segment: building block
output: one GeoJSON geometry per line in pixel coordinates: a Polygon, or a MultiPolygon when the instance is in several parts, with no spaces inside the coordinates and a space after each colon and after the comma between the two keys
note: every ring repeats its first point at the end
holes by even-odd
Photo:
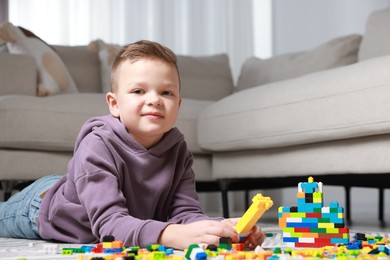
{"type": "Polygon", "coordinates": [[[265,197],[261,195],[263,194],[257,194],[253,197],[252,202],[252,204],[244,214],[235,227],[235,228],[239,235],[249,233],[252,228],[264,213],[266,211],[273,205],[273,202],[270,197],[265,197]]]}

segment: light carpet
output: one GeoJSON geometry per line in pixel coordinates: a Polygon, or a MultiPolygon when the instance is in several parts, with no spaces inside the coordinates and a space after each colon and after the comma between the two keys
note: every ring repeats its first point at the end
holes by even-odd
{"type": "MultiPolygon", "coordinates": [[[[83,245],[77,244],[57,243],[53,243],[41,240],[12,239],[6,238],[0,238],[0,259],[28,259],[26,260],[35,259],[54,259],[52,260],[61,259],[78,259],[77,255],[61,255],[62,248],[67,248],[71,247],[78,248],[83,245]]],[[[268,249],[272,249],[276,247],[283,248],[287,246],[282,242],[282,236],[281,229],[277,227],[263,227],[262,229],[268,234],[269,234],[263,244],[263,248],[268,249]]],[[[382,236],[390,238],[390,232],[357,230],[350,230],[350,238],[357,232],[375,236],[382,236]]]]}

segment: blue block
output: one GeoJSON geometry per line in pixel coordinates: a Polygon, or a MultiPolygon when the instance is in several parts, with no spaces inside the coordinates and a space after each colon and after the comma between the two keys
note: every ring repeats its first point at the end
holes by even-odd
{"type": "Polygon", "coordinates": [[[286,227],[292,227],[297,228],[295,227],[304,228],[318,228],[318,223],[300,223],[288,222],[287,224],[286,222],[286,227]]]}
{"type": "Polygon", "coordinates": [[[204,252],[200,252],[196,254],[195,259],[198,260],[207,260],[207,254],[204,252]]]}
{"type": "Polygon", "coordinates": [[[282,212],[286,212],[287,213],[291,212],[291,211],[290,207],[282,207],[282,212]]]}
{"type": "Polygon", "coordinates": [[[291,237],[283,237],[283,242],[295,242],[293,243],[298,242],[299,242],[299,238],[291,237]]]}
{"type": "Polygon", "coordinates": [[[309,203],[311,204],[299,205],[298,206],[298,212],[302,212],[313,213],[315,208],[316,209],[318,210],[323,207],[322,203],[309,203]]]}
{"type": "Polygon", "coordinates": [[[318,187],[318,183],[316,182],[308,183],[310,182],[303,182],[305,183],[301,183],[301,187],[304,192],[307,193],[314,193],[314,192],[318,187]]]}
{"type": "Polygon", "coordinates": [[[348,244],[349,242],[349,240],[345,238],[331,238],[330,241],[332,244],[348,244]]]}
{"type": "Polygon", "coordinates": [[[302,223],[318,223],[318,219],[316,218],[302,218],[302,223]]]}

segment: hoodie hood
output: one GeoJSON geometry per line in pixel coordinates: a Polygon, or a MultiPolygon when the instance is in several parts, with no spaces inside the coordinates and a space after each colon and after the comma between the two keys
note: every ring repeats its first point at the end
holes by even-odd
{"type": "Polygon", "coordinates": [[[85,122],[80,131],[75,144],[74,153],[76,152],[84,138],[91,133],[98,136],[107,142],[114,142],[118,145],[121,145],[123,147],[131,147],[132,151],[136,151],[140,153],[144,153],[148,152],[156,156],[158,156],[166,152],[176,144],[180,142],[184,141],[184,137],[182,133],[175,127],[165,133],[164,137],[156,144],[152,147],[148,149],[135,140],[131,133],[128,133],[127,130],[120,120],[110,114],[107,115],[94,117],[85,122]]]}

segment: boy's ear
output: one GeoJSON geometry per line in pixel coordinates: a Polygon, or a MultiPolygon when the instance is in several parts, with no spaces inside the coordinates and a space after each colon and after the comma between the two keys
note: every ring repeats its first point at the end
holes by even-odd
{"type": "Polygon", "coordinates": [[[119,118],[119,110],[117,101],[116,96],[114,93],[110,92],[109,91],[106,95],[106,101],[108,105],[110,112],[113,116],[119,118]]]}
{"type": "Polygon", "coordinates": [[[179,103],[179,109],[180,109],[182,101],[182,96],[180,96],[179,103]]]}

